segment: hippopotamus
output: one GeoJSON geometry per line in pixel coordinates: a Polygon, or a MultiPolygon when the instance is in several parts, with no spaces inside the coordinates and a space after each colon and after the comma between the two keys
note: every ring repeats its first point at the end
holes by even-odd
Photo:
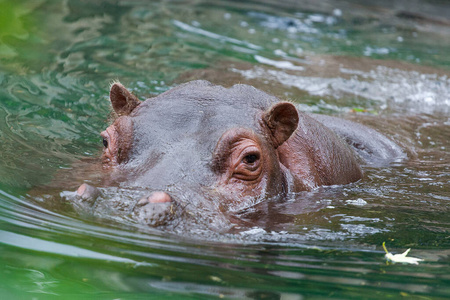
{"type": "MultiPolygon", "coordinates": [[[[364,176],[360,165],[378,161],[389,161],[402,155],[402,150],[391,140],[374,130],[354,122],[329,116],[308,114],[301,111],[291,102],[281,100],[249,85],[239,84],[226,88],[206,81],[198,80],[179,85],[155,97],[142,101],[118,82],[113,83],[110,90],[110,100],[115,117],[114,122],[101,133],[104,148],[101,158],[105,175],[103,184],[107,186],[117,186],[140,190],[143,194],[137,198],[129,215],[140,222],[153,226],[174,226],[182,221],[200,223],[220,232],[228,230],[237,222],[236,213],[263,201],[280,201],[289,195],[312,190],[320,186],[343,185],[361,180],[364,176]]],[[[99,188],[83,183],[76,193],[80,199],[94,199],[101,194],[99,188]]]]}

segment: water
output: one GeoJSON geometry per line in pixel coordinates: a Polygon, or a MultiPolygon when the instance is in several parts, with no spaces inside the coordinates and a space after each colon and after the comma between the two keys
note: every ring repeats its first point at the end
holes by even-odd
{"type": "Polygon", "coordinates": [[[231,298],[244,299],[311,299],[450,298],[450,237],[449,233],[450,129],[450,5],[445,1],[378,1],[376,5],[359,1],[287,1],[280,3],[268,1],[131,1],[0,1],[0,290],[3,299],[94,299],[182,298],[187,299],[231,298]],[[271,207],[271,215],[256,221],[249,212],[241,217],[254,221],[254,227],[232,235],[198,231],[183,235],[137,226],[121,217],[80,214],[66,201],[55,202],[52,195],[74,188],[93,173],[85,165],[92,166],[102,146],[98,133],[108,125],[109,105],[107,97],[110,82],[118,79],[143,98],[166,90],[178,83],[192,79],[207,79],[219,84],[250,83],[281,98],[296,101],[304,111],[339,115],[368,124],[390,136],[406,149],[409,159],[386,166],[365,166],[365,180],[346,186],[325,187],[303,195],[304,200],[271,207]],[[412,248],[410,255],[426,259],[418,265],[386,265],[381,246],[383,240],[394,254],[412,248]]]}

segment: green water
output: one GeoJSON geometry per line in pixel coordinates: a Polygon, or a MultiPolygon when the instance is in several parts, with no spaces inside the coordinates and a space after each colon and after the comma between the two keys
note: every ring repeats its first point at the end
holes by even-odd
{"type": "Polygon", "coordinates": [[[0,294],[2,299],[209,299],[214,298],[237,299],[442,299],[450,297],[450,149],[450,3],[446,1],[325,1],[32,1],[0,1],[0,294]],[[286,220],[271,224],[258,223],[252,229],[236,234],[193,232],[182,236],[149,228],[139,228],[119,217],[78,214],[62,197],[57,205],[51,196],[83,183],[75,168],[80,161],[98,157],[102,145],[99,133],[108,125],[109,105],[107,97],[110,83],[118,79],[143,99],[189,79],[208,79],[218,84],[249,83],[285,99],[296,101],[307,111],[339,115],[366,123],[385,133],[407,149],[409,159],[381,167],[365,167],[366,179],[354,185],[322,188],[304,195],[304,201],[279,212],[286,220]],[[410,255],[426,259],[418,265],[386,265],[381,245],[383,240],[394,254],[412,248],[410,255]],[[63,173],[67,181],[51,184],[63,173]]]}

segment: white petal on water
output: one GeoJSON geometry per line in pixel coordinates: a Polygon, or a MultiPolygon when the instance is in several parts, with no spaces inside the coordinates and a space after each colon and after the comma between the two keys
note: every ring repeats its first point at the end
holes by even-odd
{"type": "Polygon", "coordinates": [[[407,257],[407,255],[411,249],[410,248],[408,249],[404,252],[400,254],[393,254],[389,252],[388,252],[383,243],[383,246],[386,252],[385,257],[388,261],[395,263],[413,264],[417,264],[416,265],[421,261],[423,261],[423,259],[412,257],[407,257]]]}

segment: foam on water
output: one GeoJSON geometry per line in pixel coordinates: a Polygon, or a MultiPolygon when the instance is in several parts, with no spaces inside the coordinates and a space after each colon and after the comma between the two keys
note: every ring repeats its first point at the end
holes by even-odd
{"type": "MultiPolygon", "coordinates": [[[[344,68],[340,68],[341,76],[329,78],[306,76],[299,72],[294,74],[283,70],[269,69],[260,66],[256,66],[249,70],[231,69],[248,79],[262,79],[280,83],[288,87],[293,87],[316,96],[341,98],[352,95],[379,102],[381,108],[393,108],[419,113],[450,112],[450,77],[433,74],[423,74],[416,71],[407,71],[381,66],[377,66],[369,72],[344,68]]],[[[293,68],[287,68],[282,65],[272,64],[280,68],[289,70],[293,68]]]]}

